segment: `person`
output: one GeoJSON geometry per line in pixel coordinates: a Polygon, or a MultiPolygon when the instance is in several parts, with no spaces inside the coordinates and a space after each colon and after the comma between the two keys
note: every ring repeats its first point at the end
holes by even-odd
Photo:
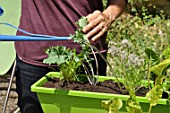
{"type": "MultiPolygon", "coordinates": [[[[107,8],[103,11],[103,5],[102,0],[22,0],[22,11],[21,15],[19,28],[20,28],[29,32],[37,34],[42,34],[56,36],[69,36],[69,34],[74,34],[77,27],[76,23],[83,15],[88,19],[88,24],[84,27],[82,31],[87,34],[87,36],[93,45],[97,47],[100,51],[100,52],[106,56],[107,47],[106,38],[106,34],[112,22],[113,22],[121,15],[125,8],[128,0],[108,0],[108,4],[107,8]]],[[[38,100],[37,95],[30,90],[30,86],[47,73],[52,70],[47,65],[42,63],[43,59],[47,57],[44,51],[50,46],[62,45],[72,49],[74,48],[78,51],[81,51],[81,48],[79,44],[75,43],[71,40],[66,41],[15,41],[15,47],[17,54],[16,63],[17,61],[16,78],[16,88],[18,95],[18,105],[20,108],[21,113],[44,113],[40,105],[38,100]]],[[[106,74],[106,64],[102,59],[98,58],[99,62],[99,74],[103,75],[106,74]]],[[[18,31],[17,31],[17,35],[27,35],[23,33],[18,31]]]]}

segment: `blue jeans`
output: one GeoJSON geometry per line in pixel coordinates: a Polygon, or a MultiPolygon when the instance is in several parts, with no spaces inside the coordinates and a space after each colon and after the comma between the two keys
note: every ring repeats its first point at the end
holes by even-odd
{"type": "Polygon", "coordinates": [[[35,66],[25,63],[22,61],[17,57],[16,59],[17,63],[16,74],[16,90],[18,94],[18,106],[20,107],[21,113],[43,113],[42,109],[38,100],[36,93],[32,92],[31,91],[31,85],[34,83],[43,76],[50,71],[53,71],[47,67],[41,67],[35,66]]]}

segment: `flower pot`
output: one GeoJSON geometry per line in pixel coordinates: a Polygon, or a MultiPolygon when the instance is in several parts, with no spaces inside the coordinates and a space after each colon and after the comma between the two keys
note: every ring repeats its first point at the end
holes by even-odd
{"type": "MultiPolygon", "coordinates": [[[[65,90],[58,89],[52,88],[46,88],[41,86],[45,83],[46,83],[49,77],[58,77],[59,73],[57,72],[51,72],[42,78],[30,87],[32,91],[37,93],[39,100],[43,109],[44,113],[106,113],[106,111],[102,106],[102,100],[107,100],[117,97],[123,101],[123,106],[119,111],[119,113],[127,113],[125,106],[126,104],[126,100],[130,97],[127,95],[112,94],[104,93],[100,93],[83,91],[65,90]]],[[[166,113],[170,113],[169,107],[167,104],[167,99],[162,99],[158,102],[160,103],[152,108],[152,113],[160,113],[158,112],[166,113]]],[[[141,97],[137,96],[137,99],[141,106],[144,113],[147,113],[149,108],[149,104],[146,97],[141,97]]],[[[114,79],[113,77],[99,76],[99,81],[101,81],[109,79],[114,79]]]]}

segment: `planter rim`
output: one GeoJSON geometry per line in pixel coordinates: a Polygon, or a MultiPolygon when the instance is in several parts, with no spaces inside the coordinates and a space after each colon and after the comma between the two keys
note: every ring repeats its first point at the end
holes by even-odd
{"type": "MultiPolygon", "coordinates": [[[[31,91],[33,92],[40,93],[57,94],[61,95],[76,96],[81,97],[96,98],[106,100],[111,99],[115,97],[119,97],[122,100],[127,100],[129,97],[129,95],[116,94],[102,93],[95,92],[83,91],[70,90],[66,90],[51,88],[42,87],[43,84],[47,82],[47,76],[48,78],[50,77],[59,75],[59,72],[50,72],[48,73],[43,77],[32,85],[31,87],[31,91]]],[[[136,96],[137,100],[141,102],[149,103],[146,97],[144,97],[136,96]]],[[[158,104],[160,104],[167,105],[167,99],[160,99],[158,104]]],[[[103,76],[99,76],[100,79],[104,79],[105,78],[110,79],[114,79],[114,77],[103,76]]]]}

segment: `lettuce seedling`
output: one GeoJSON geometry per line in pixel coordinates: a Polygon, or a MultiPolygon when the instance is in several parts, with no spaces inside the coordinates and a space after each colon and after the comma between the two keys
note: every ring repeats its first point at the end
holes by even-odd
{"type": "Polygon", "coordinates": [[[65,79],[69,81],[73,81],[75,80],[77,76],[76,73],[79,68],[81,65],[82,60],[83,60],[81,52],[80,54],[77,54],[75,49],[71,50],[72,49],[67,48],[64,46],[56,46],[54,47],[49,47],[46,51],[47,55],[48,53],[48,58],[44,59],[43,62],[43,63],[50,64],[56,64],[59,68],[61,72],[61,74],[63,77],[65,79]]]}

